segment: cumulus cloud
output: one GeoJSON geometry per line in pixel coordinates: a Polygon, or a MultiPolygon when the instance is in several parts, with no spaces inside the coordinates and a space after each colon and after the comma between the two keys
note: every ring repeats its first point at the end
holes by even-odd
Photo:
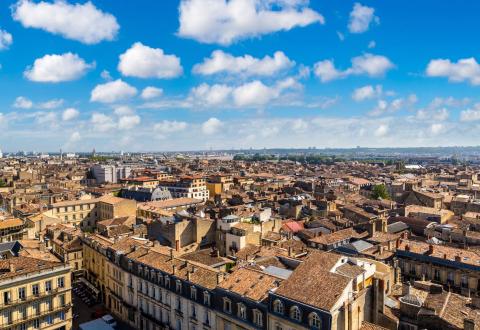
{"type": "Polygon", "coordinates": [[[387,57],[379,55],[375,55],[367,53],[363,55],[352,58],[351,62],[353,66],[343,71],[336,68],[333,60],[325,60],[317,62],[314,66],[314,72],[317,77],[319,77],[322,82],[326,82],[347,77],[351,75],[364,75],[370,77],[381,77],[385,75],[387,71],[395,67],[394,65],[387,57]]]}
{"type": "Polygon", "coordinates": [[[389,131],[389,125],[387,124],[382,124],[378,126],[378,127],[374,132],[374,136],[379,137],[383,137],[387,135],[389,131]]]}
{"type": "Polygon", "coordinates": [[[457,62],[453,62],[449,59],[435,59],[430,61],[427,67],[426,71],[426,75],[430,77],[443,77],[448,78],[449,81],[454,82],[462,82],[467,81],[474,85],[480,85],[480,64],[472,57],[458,60],[457,62]]]}
{"type": "Polygon", "coordinates": [[[4,50],[8,49],[13,42],[13,38],[11,34],[8,32],[4,30],[0,29],[0,50],[4,50]]]}
{"type": "Polygon", "coordinates": [[[62,114],[62,120],[65,121],[69,121],[77,118],[79,115],[80,114],[78,110],[74,108],[68,108],[64,110],[62,114]]]}
{"type": "Polygon", "coordinates": [[[376,106],[373,110],[368,113],[372,116],[377,116],[382,115],[386,113],[393,113],[397,112],[402,109],[412,110],[413,105],[417,102],[417,98],[415,94],[411,94],[406,98],[396,98],[391,101],[382,100],[378,100],[376,106]]]}
{"type": "Polygon", "coordinates": [[[120,61],[118,65],[118,70],[125,76],[129,76],[141,78],[172,78],[182,75],[183,69],[180,63],[180,58],[174,55],[166,55],[163,50],[159,48],[153,48],[146,46],[139,42],[136,42],[124,53],[120,55],[120,61]]]}
{"type": "Polygon", "coordinates": [[[160,97],[163,93],[163,89],[151,86],[147,86],[149,87],[144,88],[141,93],[141,98],[145,100],[148,100],[160,97]]]}
{"type": "Polygon", "coordinates": [[[137,89],[118,78],[117,80],[98,85],[92,90],[90,100],[93,102],[112,103],[130,98],[137,94],[137,89]]]}
{"type": "Polygon", "coordinates": [[[154,125],[154,130],[160,133],[165,133],[165,134],[177,132],[182,131],[186,129],[188,125],[186,122],[180,121],[172,121],[164,120],[154,125]]]}
{"type": "Polygon", "coordinates": [[[27,68],[24,72],[24,76],[31,81],[56,83],[60,82],[76,80],[85,75],[87,71],[95,66],[95,63],[89,64],[77,55],[69,52],[61,55],[46,55],[43,57],[35,60],[33,66],[27,68]]]}
{"type": "Polygon", "coordinates": [[[129,130],[140,124],[141,120],[140,116],[136,115],[124,115],[126,116],[121,116],[118,121],[118,128],[122,130],[129,130]]]}
{"type": "Polygon", "coordinates": [[[375,9],[371,7],[365,6],[359,3],[355,3],[353,8],[350,14],[350,18],[348,28],[351,33],[361,33],[366,32],[369,28],[372,21],[379,22],[379,18],[374,15],[375,9]]]}
{"type": "Polygon", "coordinates": [[[33,102],[29,99],[25,97],[21,96],[20,96],[16,98],[14,104],[13,102],[13,107],[23,109],[29,109],[33,107],[33,102]]]}
{"type": "Polygon", "coordinates": [[[444,125],[440,123],[435,123],[430,126],[430,132],[434,135],[436,135],[444,131],[444,125]]]}
{"type": "Polygon", "coordinates": [[[280,97],[284,91],[298,89],[302,86],[292,77],[277,81],[275,84],[269,86],[258,80],[256,80],[235,86],[231,86],[223,84],[217,84],[211,85],[204,83],[192,89],[190,93],[189,99],[190,104],[195,104],[211,106],[218,106],[253,107],[262,106],[280,97]]]}
{"type": "Polygon", "coordinates": [[[467,109],[460,112],[460,121],[465,122],[472,122],[479,121],[480,119],[480,104],[476,104],[471,108],[467,109]]]}
{"type": "Polygon", "coordinates": [[[443,121],[447,120],[450,114],[447,108],[435,109],[426,108],[424,109],[419,109],[416,113],[415,118],[421,121],[443,121]]]}
{"type": "Polygon", "coordinates": [[[134,114],[134,111],[131,107],[123,105],[124,106],[120,106],[116,107],[115,106],[114,113],[119,116],[130,115],[134,114]]]}
{"type": "Polygon", "coordinates": [[[81,141],[82,138],[80,133],[77,131],[76,131],[72,133],[69,138],[68,143],[69,144],[71,144],[81,141]]]}
{"type": "Polygon", "coordinates": [[[352,99],[353,99],[358,102],[369,99],[373,99],[381,96],[382,94],[382,86],[380,85],[373,86],[371,85],[367,85],[362,87],[361,87],[354,90],[352,94],[352,99]]]}
{"type": "Polygon", "coordinates": [[[62,0],[56,0],[52,2],[41,1],[37,3],[29,0],[20,0],[12,7],[12,13],[13,19],[20,22],[24,27],[41,29],[68,39],[76,40],[86,44],[95,44],[105,40],[113,40],[118,33],[119,27],[115,17],[98,9],[89,1],[83,4],[71,4],[62,0]]]}
{"type": "Polygon", "coordinates": [[[289,59],[282,51],[276,51],[272,57],[268,55],[262,58],[256,58],[250,55],[240,56],[236,57],[221,50],[215,50],[209,58],[205,58],[203,62],[194,66],[193,69],[193,73],[204,75],[212,75],[221,73],[234,74],[239,74],[243,76],[271,76],[295,66],[295,62],[289,59]]]}
{"type": "Polygon", "coordinates": [[[64,100],[62,99],[54,99],[43,102],[35,103],[31,100],[23,96],[20,96],[15,99],[13,106],[14,108],[27,109],[35,108],[42,109],[54,109],[59,107],[63,104],[64,100]]]}
{"type": "Polygon", "coordinates": [[[223,125],[223,123],[218,119],[214,117],[212,117],[203,123],[201,127],[202,132],[207,135],[211,135],[216,133],[220,130],[223,125]]]}
{"type": "Polygon", "coordinates": [[[297,27],[303,27],[315,23],[325,24],[323,16],[308,7],[308,0],[182,0],[179,7],[180,15],[179,19],[180,23],[178,34],[183,37],[190,38],[205,43],[216,43],[224,45],[228,45],[238,40],[259,36],[279,31],[287,31],[297,27]]]}
{"type": "Polygon", "coordinates": [[[116,125],[112,117],[106,115],[102,113],[93,113],[90,120],[94,130],[100,132],[106,132],[115,128],[117,126],[116,125]]]}
{"type": "Polygon", "coordinates": [[[232,92],[233,88],[229,86],[221,84],[210,85],[203,83],[198,86],[193,88],[190,93],[190,97],[193,101],[201,104],[213,106],[225,104],[230,97],[232,92]]]}

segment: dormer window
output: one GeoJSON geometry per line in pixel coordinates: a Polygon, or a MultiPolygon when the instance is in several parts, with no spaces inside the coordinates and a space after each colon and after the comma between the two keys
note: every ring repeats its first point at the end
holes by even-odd
{"type": "Polygon", "coordinates": [[[225,313],[229,313],[229,315],[232,311],[232,309],[231,300],[227,298],[223,298],[223,310],[225,313]]]}
{"type": "Polygon", "coordinates": [[[320,329],[321,327],[321,320],[317,313],[313,312],[309,314],[309,324],[312,329],[320,329]]]}
{"type": "Polygon", "coordinates": [[[255,309],[253,312],[253,321],[257,326],[262,327],[263,325],[263,316],[261,312],[259,310],[255,309]]]}
{"type": "Polygon", "coordinates": [[[284,314],[284,307],[283,303],[279,300],[278,299],[274,301],[273,306],[274,312],[278,314],[284,314]]]}
{"type": "Polygon", "coordinates": [[[181,293],[182,289],[182,284],[180,280],[177,280],[176,283],[176,291],[177,293],[181,293]]]}
{"type": "Polygon", "coordinates": [[[300,309],[296,306],[292,306],[290,310],[290,318],[297,321],[301,321],[301,313],[300,309]]]}
{"type": "Polygon", "coordinates": [[[210,293],[206,291],[204,293],[204,303],[206,306],[210,306],[210,293]]]}
{"type": "Polygon", "coordinates": [[[191,286],[190,294],[190,298],[193,300],[196,300],[197,298],[197,290],[195,286],[191,286]]]}
{"type": "Polygon", "coordinates": [[[247,317],[247,311],[246,306],[242,303],[238,303],[238,307],[237,316],[240,318],[245,320],[247,317]]]}

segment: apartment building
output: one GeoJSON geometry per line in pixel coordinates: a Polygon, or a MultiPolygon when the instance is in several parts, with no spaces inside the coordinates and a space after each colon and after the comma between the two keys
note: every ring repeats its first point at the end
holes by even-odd
{"type": "Polygon", "coordinates": [[[24,221],[18,218],[10,218],[6,219],[0,220],[0,243],[4,242],[8,242],[25,239],[27,235],[27,230],[26,225],[24,221]]]}
{"type": "Polygon", "coordinates": [[[48,238],[48,242],[52,249],[51,252],[61,260],[61,261],[70,265],[73,278],[77,278],[83,274],[83,249],[80,237],[82,234],[80,229],[68,225],[60,224],[47,227],[45,238],[48,238]]]}
{"type": "Polygon", "coordinates": [[[0,329],[51,329],[68,330],[72,328],[72,310],[71,295],[70,266],[62,263],[43,260],[20,256],[0,261],[0,329]]]}
{"type": "MultiPolygon", "coordinates": [[[[136,213],[136,201],[117,197],[109,195],[105,195],[98,198],[87,198],[83,199],[58,202],[51,205],[51,209],[43,213],[44,221],[45,225],[57,223],[70,223],[85,228],[93,228],[98,221],[124,216],[134,216],[136,213]]],[[[39,228],[42,230],[46,228],[39,228]]]]}
{"type": "Polygon", "coordinates": [[[98,164],[91,167],[91,171],[93,176],[98,184],[109,183],[117,183],[121,180],[129,177],[131,173],[131,168],[127,166],[103,165],[98,165],[98,164]]]}
{"type": "Polygon", "coordinates": [[[207,189],[206,180],[204,177],[198,176],[185,176],[176,181],[163,181],[159,183],[159,186],[167,188],[170,192],[173,198],[179,198],[183,197],[199,199],[206,201],[209,199],[209,190],[207,189]]]}
{"type": "Polygon", "coordinates": [[[393,284],[390,268],[384,264],[363,259],[350,258],[325,252],[314,252],[303,261],[285,256],[277,265],[283,263],[291,265],[290,270],[273,266],[266,269],[260,268],[253,263],[238,266],[232,273],[228,274],[205,264],[182,258],[173,249],[157,245],[142,239],[127,238],[114,242],[94,235],[83,238],[85,250],[87,272],[91,281],[102,293],[107,308],[114,314],[137,329],[157,329],[174,328],[179,330],[196,329],[347,329],[357,330],[361,328],[364,321],[379,322],[390,326],[395,322],[383,315],[384,298],[390,291],[393,284]]]}

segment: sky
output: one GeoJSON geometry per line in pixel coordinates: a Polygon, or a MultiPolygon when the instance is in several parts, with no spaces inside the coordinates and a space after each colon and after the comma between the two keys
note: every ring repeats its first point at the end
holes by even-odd
{"type": "Polygon", "coordinates": [[[445,1],[424,0],[420,1],[242,0],[90,0],[1,0],[0,5],[0,148],[4,151],[92,151],[157,151],[268,148],[289,148],[463,146],[480,145],[480,100],[478,93],[480,86],[480,44],[475,37],[480,31],[477,18],[480,11],[480,2],[471,0],[445,1]]]}

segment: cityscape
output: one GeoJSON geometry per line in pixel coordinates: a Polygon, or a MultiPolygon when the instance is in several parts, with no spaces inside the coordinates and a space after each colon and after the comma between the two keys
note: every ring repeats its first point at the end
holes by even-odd
{"type": "Polygon", "coordinates": [[[480,330],[480,69],[478,44],[480,1],[280,0],[2,0],[0,10],[0,330],[457,330],[480,330]]]}

